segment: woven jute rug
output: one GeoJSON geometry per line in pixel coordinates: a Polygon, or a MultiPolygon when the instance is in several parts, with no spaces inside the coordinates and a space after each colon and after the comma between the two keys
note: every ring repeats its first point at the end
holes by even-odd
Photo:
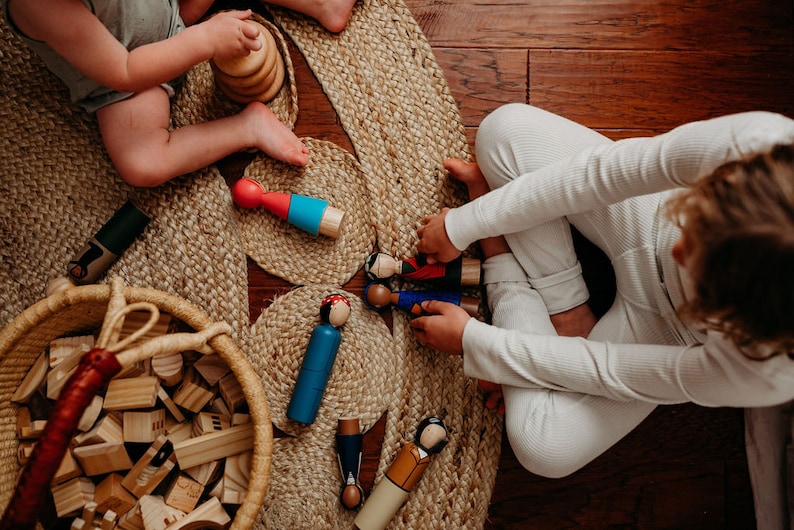
{"type": "MultiPolygon", "coordinates": [[[[351,528],[355,513],[342,508],[338,500],[340,479],[333,439],[338,417],[356,415],[365,431],[385,414],[386,427],[376,479],[377,484],[401,445],[413,439],[417,425],[425,416],[440,416],[450,429],[449,444],[437,455],[389,529],[482,528],[497,469],[501,439],[501,420],[485,409],[475,382],[463,376],[461,360],[424,348],[414,340],[405,314],[394,312],[392,327],[343,288],[375,248],[400,256],[415,255],[416,229],[424,216],[464,201],[463,190],[449,180],[441,164],[446,157],[469,157],[459,112],[425,37],[401,0],[360,0],[346,31],[331,35],[310,19],[276,8],[261,6],[275,33],[293,40],[322,85],[354,147],[353,155],[329,142],[307,138],[311,158],[307,168],[295,169],[258,154],[244,171],[268,189],[315,196],[343,206],[346,216],[338,239],[311,236],[265,213],[239,210],[232,203],[227,182],[214,166],[150,190],[132,189],[121,181],[106,156],[94,119],[70,103],[64,88],[2,23],[0,50],[0,165],[0,326],[42,297],[48,280],[64,275],[68,261],[127,198],[135,201],[153,220],[100,281],[121,275],[128,285],[155,288],[191,301],[213,319],[231,323],[233,336],[265,387],[275,425],[287,435],[274,441],[271,483],[255,527],[287,529],[351,528]],[[315,424],[303,427],[285,418],[285,409],[312,330],[319,322],[319,303],[329,293],[345,293],[352,302],[352,315],[342,329],[338,356],[315,424]],[[249,322],[246,256],[297,287],[274,300],[253,325],[249,322]]],[[[217,93],[208,64],[194,67],[173,104],[173,126],[203,121],[240,110],[217,93]]],[[[299,111],[292,64],[287,60],[287,83],[271,106],[282,121],[292,127],[299,111]]],[[[0,452],[14,452],[13,444],[3,442],[0,452]]]]}

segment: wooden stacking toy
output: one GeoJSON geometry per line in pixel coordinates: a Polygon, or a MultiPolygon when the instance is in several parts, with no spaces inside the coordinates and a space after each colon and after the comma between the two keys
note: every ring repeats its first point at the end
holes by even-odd
{"type": "Polygon", "coordinates": [[[283,57],[279,51],[276,40],[268,28],[252,19],[245,22],[255,25],[260,31],[259,39],[262,44],[259,50],[251,51],[247,56],[224,59],[214,58],[210,61],[219,89],[228,97],[236,102],[244,104],[254,101],[259,101],[265,103],[275,98],[283,84],[286,70],[283,57]]]}

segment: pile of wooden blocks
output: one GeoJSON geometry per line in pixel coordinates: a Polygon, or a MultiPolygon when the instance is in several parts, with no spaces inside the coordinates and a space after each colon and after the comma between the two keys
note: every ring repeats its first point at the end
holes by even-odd
{"type": "MultiPolygon", "coordinates": [[[[79,427],[52,483],[51,514],[41,517],[63,525],[64,519],[71,520],[71,529],[174,530],[189,528],[225,528],[231,522],[235,507],[243,503],[247,488],[253,444],[253,430],[243,392],[234,374],[218,354],[202,355],[196,352],[182,352],[171,355],[159,355],[120,374],[111,381],[103,395],[97,395],[82,416],[79,427]]],[[[82,355],[94,346],[94,337],[88,334],[54,339],[37,360],[12,397],[12,401],[18,404],[17,429],[20,463],[24,464],[43,429],[51,406],[82,355]]],[[[174,330],[180,324],[166,314],[161,314],[159,322],[142,340],[174,330]]],[[[122,336],[130,334],[149,318],[147,314],[127,316],[122,336]]]]}

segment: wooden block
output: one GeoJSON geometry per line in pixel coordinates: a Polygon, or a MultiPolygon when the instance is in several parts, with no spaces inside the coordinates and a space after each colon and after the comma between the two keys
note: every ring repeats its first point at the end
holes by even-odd
{"type": "Polygon", "coordinates": [[[73,449],[73,453],[87,476],[92,476],[124,470],[128,470],[132,467],[132,463],[122,442],[106,442],[90,445],[77,447],[73,449]]]}
{"type": "Polygon", "coordinates": [[[90,430],[96,422],[103,409],[103,399],[101,396],[95,395],[89,405],[85,410],[78,424],[78,430],[85,432],[90,430]]]}
{"type": "Polygon", "coordinates": [[[151,408],[155,406],[157,399],[157,394],[160,387],[159,380],[155,375],[122,379],[114,379],[110,381],[107,389],[103,406],[105,410],[119,410],[142,409],[151,408]]]}
{"type": "Polygon", "coordinates": [[[88,502],[92,501],[94,493],[95,487],[92,481],[85,477],[79,477],[58,485],[52,487],[52,495],[58,517],[72,516],[78,514],[88,502]]]}
{"type": "Polygon", "coordinates": [[[24,442],[20,442],[17,450],[17,454],[18,462],[22,465],[26,464],[32,453],[35,442],[31,441],[26,442],[22,441],[24,442]]]}
{"type": "Polygon", "coordinates": [[[204,489],[203,485],[184,474],[180,473],[172,483],[164,496],[165,503],[170,506],[185,512],[189,512],[193,510],[202,494],[204,489]]]}
{"type": "Polygon", "coordinates": [[[173,445],[165,435],[160,435],[150,446],[144,454],[124,477],[121,484],[134,495],[139,498],[152,492],[176,465],[176,457],[173,451],[173,445]]]}
{"type": "Polygon", "coordinates": [[[242,452],[252,448],[254,435],[252,424],[244,424],[186,440],[175,444],[174,448],[180,468],[185,469],[242,452]]]}
{"type": "Polygon", "coordinates": [[[212,412],[218,414],[230,419],[232,415],[232,413],[223,398],[217,397],[211,401],[210,404],[203,409],[206,412],[212,412]]]}
{"type": "Polygon", "coordinates": [[[94,336],[87,336],[57,338],[50,342],[49,353],[49,362],[50,370],[47,375],[47,398],[56,400],[62,387],[75,370],[83,354],[91,350],[94,345],[94,336]]]}
{"type": "Polygon", "coordinates": [[[100,526],[100,530],[113,530],[116,526],[116,522],[119,516],[112,510],[107,510],[102,518],[100,526]]]}
{"type": "Polygon", "coordinates": [[[145,530],[145,529],[139,503],[136,503],[134,507],[120,517],[116,528],[123,530],[145,530]]]}
{"type": "Polygon", "coordinates": [[[220,475],[222,468],[222,460],[213,460],[213,461],[203,464],[185,469],[181,470],[185,473],[204,486],[208,485],[220,475]]]}
{"type": "MultiPolygon", "coordinates": [[[[122,486],[122,476],[117,473],[111,473],[96,486],[94,500],[97,504],[97,511],[101,513],[105,513],[112,510],[116,515],[123,514],[133,508],[137,501],[135,497],[122,486]]],[[[115,523],[115,516],[113,520],[115,523]]]]}
{"type": "Polygon", "coordinates": [[[72,522],[68,530],[88,530],[92,528],[83,518],[75,518],[72,522]]]}
{"type": "Polygon", "coordinates": [[[233,455],[226,458],[225,462],[223,479],[222,480],[223,488],[219,498],[223,504],[230,504],[237,505],[242,504],[248,489],[251,465],[251,460],[253,455],[253,451],[247,451],[237,455],[233,455]]]}
{"type": "Polygon", "coordinates": [[[75,446],[80,446],[111,442],[123,442],[123,430],[121,421],[111,414],[108,414],[101,417],[89,431],[77,434],[73,441],[75,446]]]}
{"type": "Polygon", "coordinates": [[[202,357],[193,364],[193,367],[210,386],[214,386],[223,377],[231,371],[227,364],[219,354],[213,353],[202,357]]]}
{"type": "Polygon", "coordinates": [[[85,521],[89,522],[93,521],[96,514],[97,508],[97,503],[94,501],[90,501],[84,506],[80,517],[85,521]]]}
{"type": "Polygon", "coordinates": [[[239,425],[250,422],[250,414],[244,413],[235,413],[232,415],[231,426],[239,425]]]}
{"type": "Polygon", "coordinates": [[[46,353],[42,352],[36,360],[19,385],[15,390],[10,399],[13,403],[26,403],[34,392],[40,389],[46,379],[49,365],[46,353]]]}
{"type": "Polygon", "coordinates": [[[218,414],[207,412],[200,412],[194,416],[192,433],[193,437],[200,436],[207,433],[219,431],[231,427],[229,419],[218,414]]]}
{"type": "Polygon", "coordinates": [[[139,499],[139,503],[143,524],[145,530],[164,530],[170,525],[182,518],[184,514],[173,508],[166,505],[162,496],[146,495],[139,499]]]}
{"type": "Polygon", "coordinates": [[[179,351],[174,353],[155,355],[151,360],[151,366],[153,374],[161,379],[164,386],[173,386],[179,383],[182,379],[184,366],[182,354],[179,351]]]}
{"type": "Polygon", "coordinates": [[[59,484],[82,475],[83,471],[70,451],[67,450],[64,455],[58,469],[57,469],[52,481],[53,484],[59,484]]]}
{"type": "Polygon", "coordinates": [[[166,390],[161,386],[158,391],[158,397],[168,411],[173,417],[177,422],[181,422],[185,421],[185,417],[180,409],[173,400],[166,390]]]}
{"type": "Polygon", "coordinates": [[[122,421],[123,429],[123,438],[125,442],[150,443],[154,441],[157,437],[166,432],[165,421],[165,409],[156,409],[148,411],[124,411],[122,421]]]}
{"type": "Polygon", "coordinates": [[[225,402],[232,412],[236,412],[246,406],[246,400],[243,391],[234,373],[230,373],[219,380],[219,391],[225,402]]]}
{"type": "MultiPolygon", "coordinates": [[[[145,311],[131,312],[126,316],[121,329],[119,341],[131,335],[147,323],[150,318],[150,313],[145,311]]],[[[160,336],[168,333],[172,318],[170,314],[161,312],[157,321],[149,331],[136,341],[136,343],[160,336]]]]}
{"type": "Polygon", "coordinates": [[[16,430],[17,436],[20,440],[37,439],[40,435],[46,425],[46,420],[31,420],[30,410],[24,406],[20,406],[17,411],[17,426],[16,430]]]}
{"type": "Polygon", "coordinates": [[[174,444],[188,439],[192,437],[192,422],[188,421],[176,424],[169,424],[167,430],[168,437],[174,444]]]}
{"type": "Polygon", "coordinates": [[[195,370],[191,368],[186,371],[182,384],[173,396],[174,403],[194,413],[198,412],[214,397],[214,393],[201,378],[195,370]]]}
{"type": "Polygon", "coordinates": [[[216,497],[212,497],[187,515],[168,527],[168,530],[178,530],[200,528],[217,528],[217,526],[226,527],[231,521],[230,517],[216,497]]]}

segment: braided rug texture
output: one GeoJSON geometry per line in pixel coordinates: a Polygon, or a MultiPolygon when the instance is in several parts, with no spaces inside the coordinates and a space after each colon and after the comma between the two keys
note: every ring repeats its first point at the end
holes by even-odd
{"type": "MultiPolygon", "coordinates": [[[[338,239],[310,236],[267,213],[237,209],[232,202],[226,181],[214,166],[150,190],[131,189],[120,180],[105,153],[93,118],[68,102],[66,90],[2,24],[0,55],[0,147],[3,153],[0,186],[0,326],[43,296],[46,282],[64,274],[68,261],[126,199],[132,199],[153,218],[144,233],[116,262],[101,281],[120,275],[129,285],[155,288],[187,299],[214,319],[231,323],[234,338],[261,378],[276,426],[288,435],[274,441],[272,477],[256,528],[300,529],[351,528],[355,513],[341,508],[337,496],[341,485],[333,439],[339,416],[356,415],[365,431],[386,413],[386,430],[375,483],[379,482],[401,445],[413,439],[418,422],[430,415],[442,417],[450,430],[449,444],[437,455],[405,505],[389,525],[389,529],[481,528],[486,518],[501,446],[501,420],[485,408],[475,382],[464,376],[461,360],[429,350],[415,342],[405,314],[394,311],[392,329],[357,297],[342,290],[375,247],[397,256],[415,255],[416,230],[424,216],[464,201],[462,188],[450,182],[442,166],[444,158],[469,156],[458,110],[424,36],[402,0],[360,0],[345,32],[330,35],[312,20],[268,5],[277,28],[296,43],[326,92],[354,146],[355,156],[328,142],[305,138],[310,150],[310,164],[300,170],[259,155],[249,164],[245,175],[262,182],[267,190],[301,193],[344,205],[345,217],[338,239]],[[285,409],[312,330],[319,322],[319,306],[325,295],[338,292],[347,294],[353,306],[316,422],[302,427],[285,418],[285,409]],[[269,272],[300,286],[274,300],[253,325],[249,325],[246,254],[269,272]]],[[[208,63],[192,69],[172,107],[174,126],[200,122],[240,110],[217,93],[208,63]]],[[[298,110],[293,68],[287,57],[288,82],[270,107],[285,124],[294,125],[298,110]]],[[[15,459],[14,447],[0,446],[0,461],[15,459]]],[[[6,406],[8,393],[0,387],[0,406],[6,406]]]]}

